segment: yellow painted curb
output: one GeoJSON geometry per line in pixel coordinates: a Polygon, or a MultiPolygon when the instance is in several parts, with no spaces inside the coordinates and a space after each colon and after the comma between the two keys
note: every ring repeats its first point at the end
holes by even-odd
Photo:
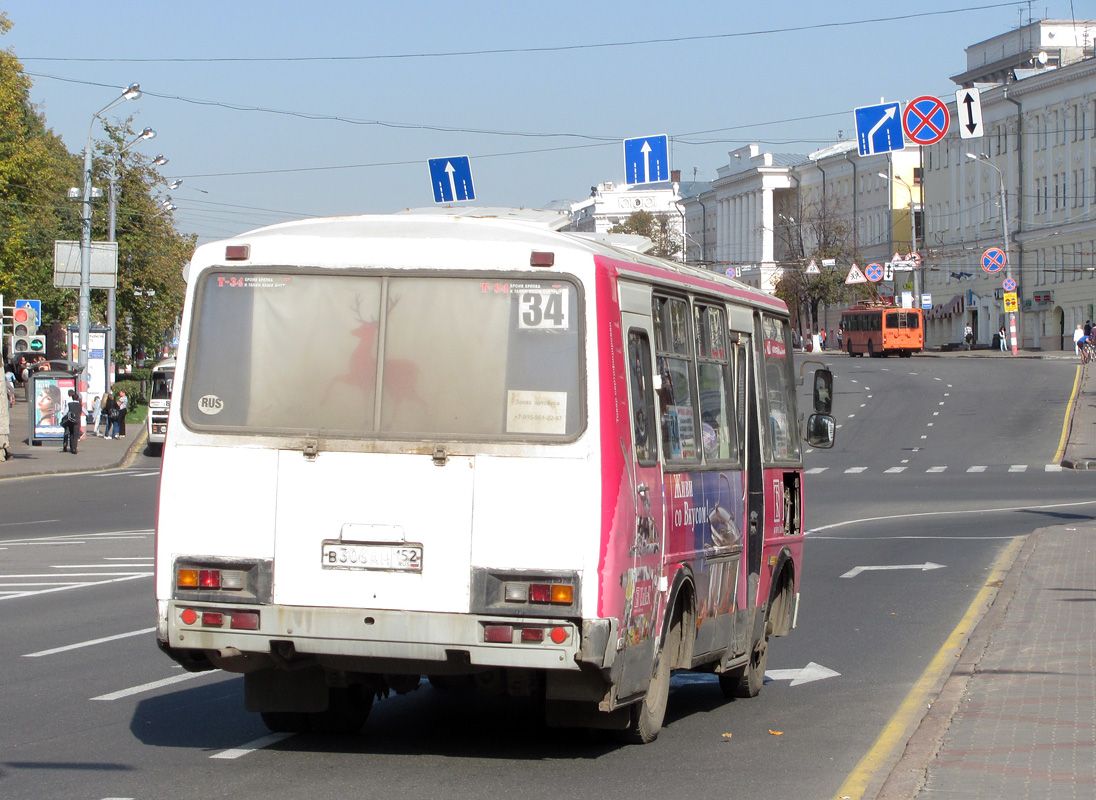
{"type": "Polygon", "coordinates": [[[958,623],[871,747],[850,774],[835,795],[833,800],[861,800],[870,782],[878,781],[881,770],[893,768],[906,744],[923,718],[931,701],[939,691],[939,687],[952,671],[956,661],[974,628],[985,613],[1026,537],[1018,537],[1009,544],[995,561],[988,579],[958,623]]]}

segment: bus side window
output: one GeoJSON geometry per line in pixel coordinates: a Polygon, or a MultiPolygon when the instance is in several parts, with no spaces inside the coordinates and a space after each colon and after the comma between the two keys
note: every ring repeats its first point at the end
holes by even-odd
{"type": "Polygon", "coordinates": [[[654,420],[654,402],[650,345],[645,332],[633,330],[628,335],[629,388],[633,413],[632,427],[636,457],[640,463],[650,464],[658,460],[653,426],[654,420]]]}
{"type": "Polygon", "coordinates": [[[694,312],[694,321],[696,329],[698,390],[703,451],[705,462],[735,460],[738,455],[738,441],[734,411],[734,387],[727,344],[727,328],[724,309],[698,304],[694,312]]]}
{"type": "Polygon", "coordinates": [[[701,432],[694,399],[691,342],[688,331],[690,321],[687,301],[678,298],[654,297],[654,316],[658,377],[656,381],[662,436],[663,455],[666,462],[699,461],[697,438],[701,432]]]}

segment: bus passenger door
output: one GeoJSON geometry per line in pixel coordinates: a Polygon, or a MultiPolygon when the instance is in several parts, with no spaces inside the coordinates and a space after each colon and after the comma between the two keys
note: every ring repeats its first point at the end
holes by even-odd
{"type": "Polygon", "coordinates": [[[762,429],[763,418],[760,400],[760,377],[758,367],[758,355],[753,347],[749,336],[743,335],[740,341],[741,347],[738,369],[739,402],[745,405],[740,420],[745,443],[746,479],[746,601],[745,608],[752,611],[758,603],[757,596],[764,542],[765,512],[764,478],[762,456],[762,437],[767,435],[762,429]]]}
{"type": "MultiPolygon", "coordinates": [[[[625,574],[625,607],[621,622],[624,647],[648,643],[659,635],[658,598],[661,580],[665,530],[662,471],[659,458],[658,431],[653,374],[651,319],[642,315],[623,313],[622,321],[626,345],[629,420],[631,432],[631,451],[624,454],[634,500],[635,525],[633,538],[629,548],[628,568],[625,574]]],[[[650,676],[650,658],[636,660],[638,670],[627,669],[622,677],[621,696],[627,695],[629,688],[644,689],[650,676]],[[637,681],[634,687],[627,686],[633,678],[637,681]]]]}

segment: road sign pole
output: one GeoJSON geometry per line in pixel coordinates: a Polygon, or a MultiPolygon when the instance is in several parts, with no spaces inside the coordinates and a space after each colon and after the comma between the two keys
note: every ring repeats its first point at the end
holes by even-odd
{"type": "MultiPolygon", "coordinates": [[[[1009,247],[1007,223],[1007,195],[1004,184],[1003,173],[999,172],[1001,205],[1001,217],[1003,241],[1003,247],[1005,255],[1005,271],[1007,279],[1011,279],[1011,260],[1009,254],[1009,247]]],[[[1018,354],[1016,311],[1009,311],[1009,322],[1011,351],[1014,356],[1018,354]]]]}

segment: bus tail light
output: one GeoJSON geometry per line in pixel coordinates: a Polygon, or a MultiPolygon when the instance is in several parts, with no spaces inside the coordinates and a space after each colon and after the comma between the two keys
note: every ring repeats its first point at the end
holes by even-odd
{"type": "Polygon", "coordinates": [[[484,626],[484,641],[496,643],[512,643],[513,639],[513,626],[509,625],[493,624],[488,624],[484,626]]]}
{"type": "Polygon", "coordinates": [[[245,583],[245,571],[239,570],[201,569],[186,567],[180,567],[176,573],[176,585],[180,589],[230,590],[243,590],[245,583]]]}
{"type": "Polygon", "coordinates": [[[571,605],[574,601],[574,586],[570,584],[554,583],[528,583],[508,582],[504,594],[505,599],[509,602],[524,602],[565,605],[571,605]]]}
{"type": "Polygon", "coordinates": [[[244,611],[232,611],[230,619],[230,628],[240,630],[259,630],[259,624],[260,618],[258,612],[244,611]]]}

